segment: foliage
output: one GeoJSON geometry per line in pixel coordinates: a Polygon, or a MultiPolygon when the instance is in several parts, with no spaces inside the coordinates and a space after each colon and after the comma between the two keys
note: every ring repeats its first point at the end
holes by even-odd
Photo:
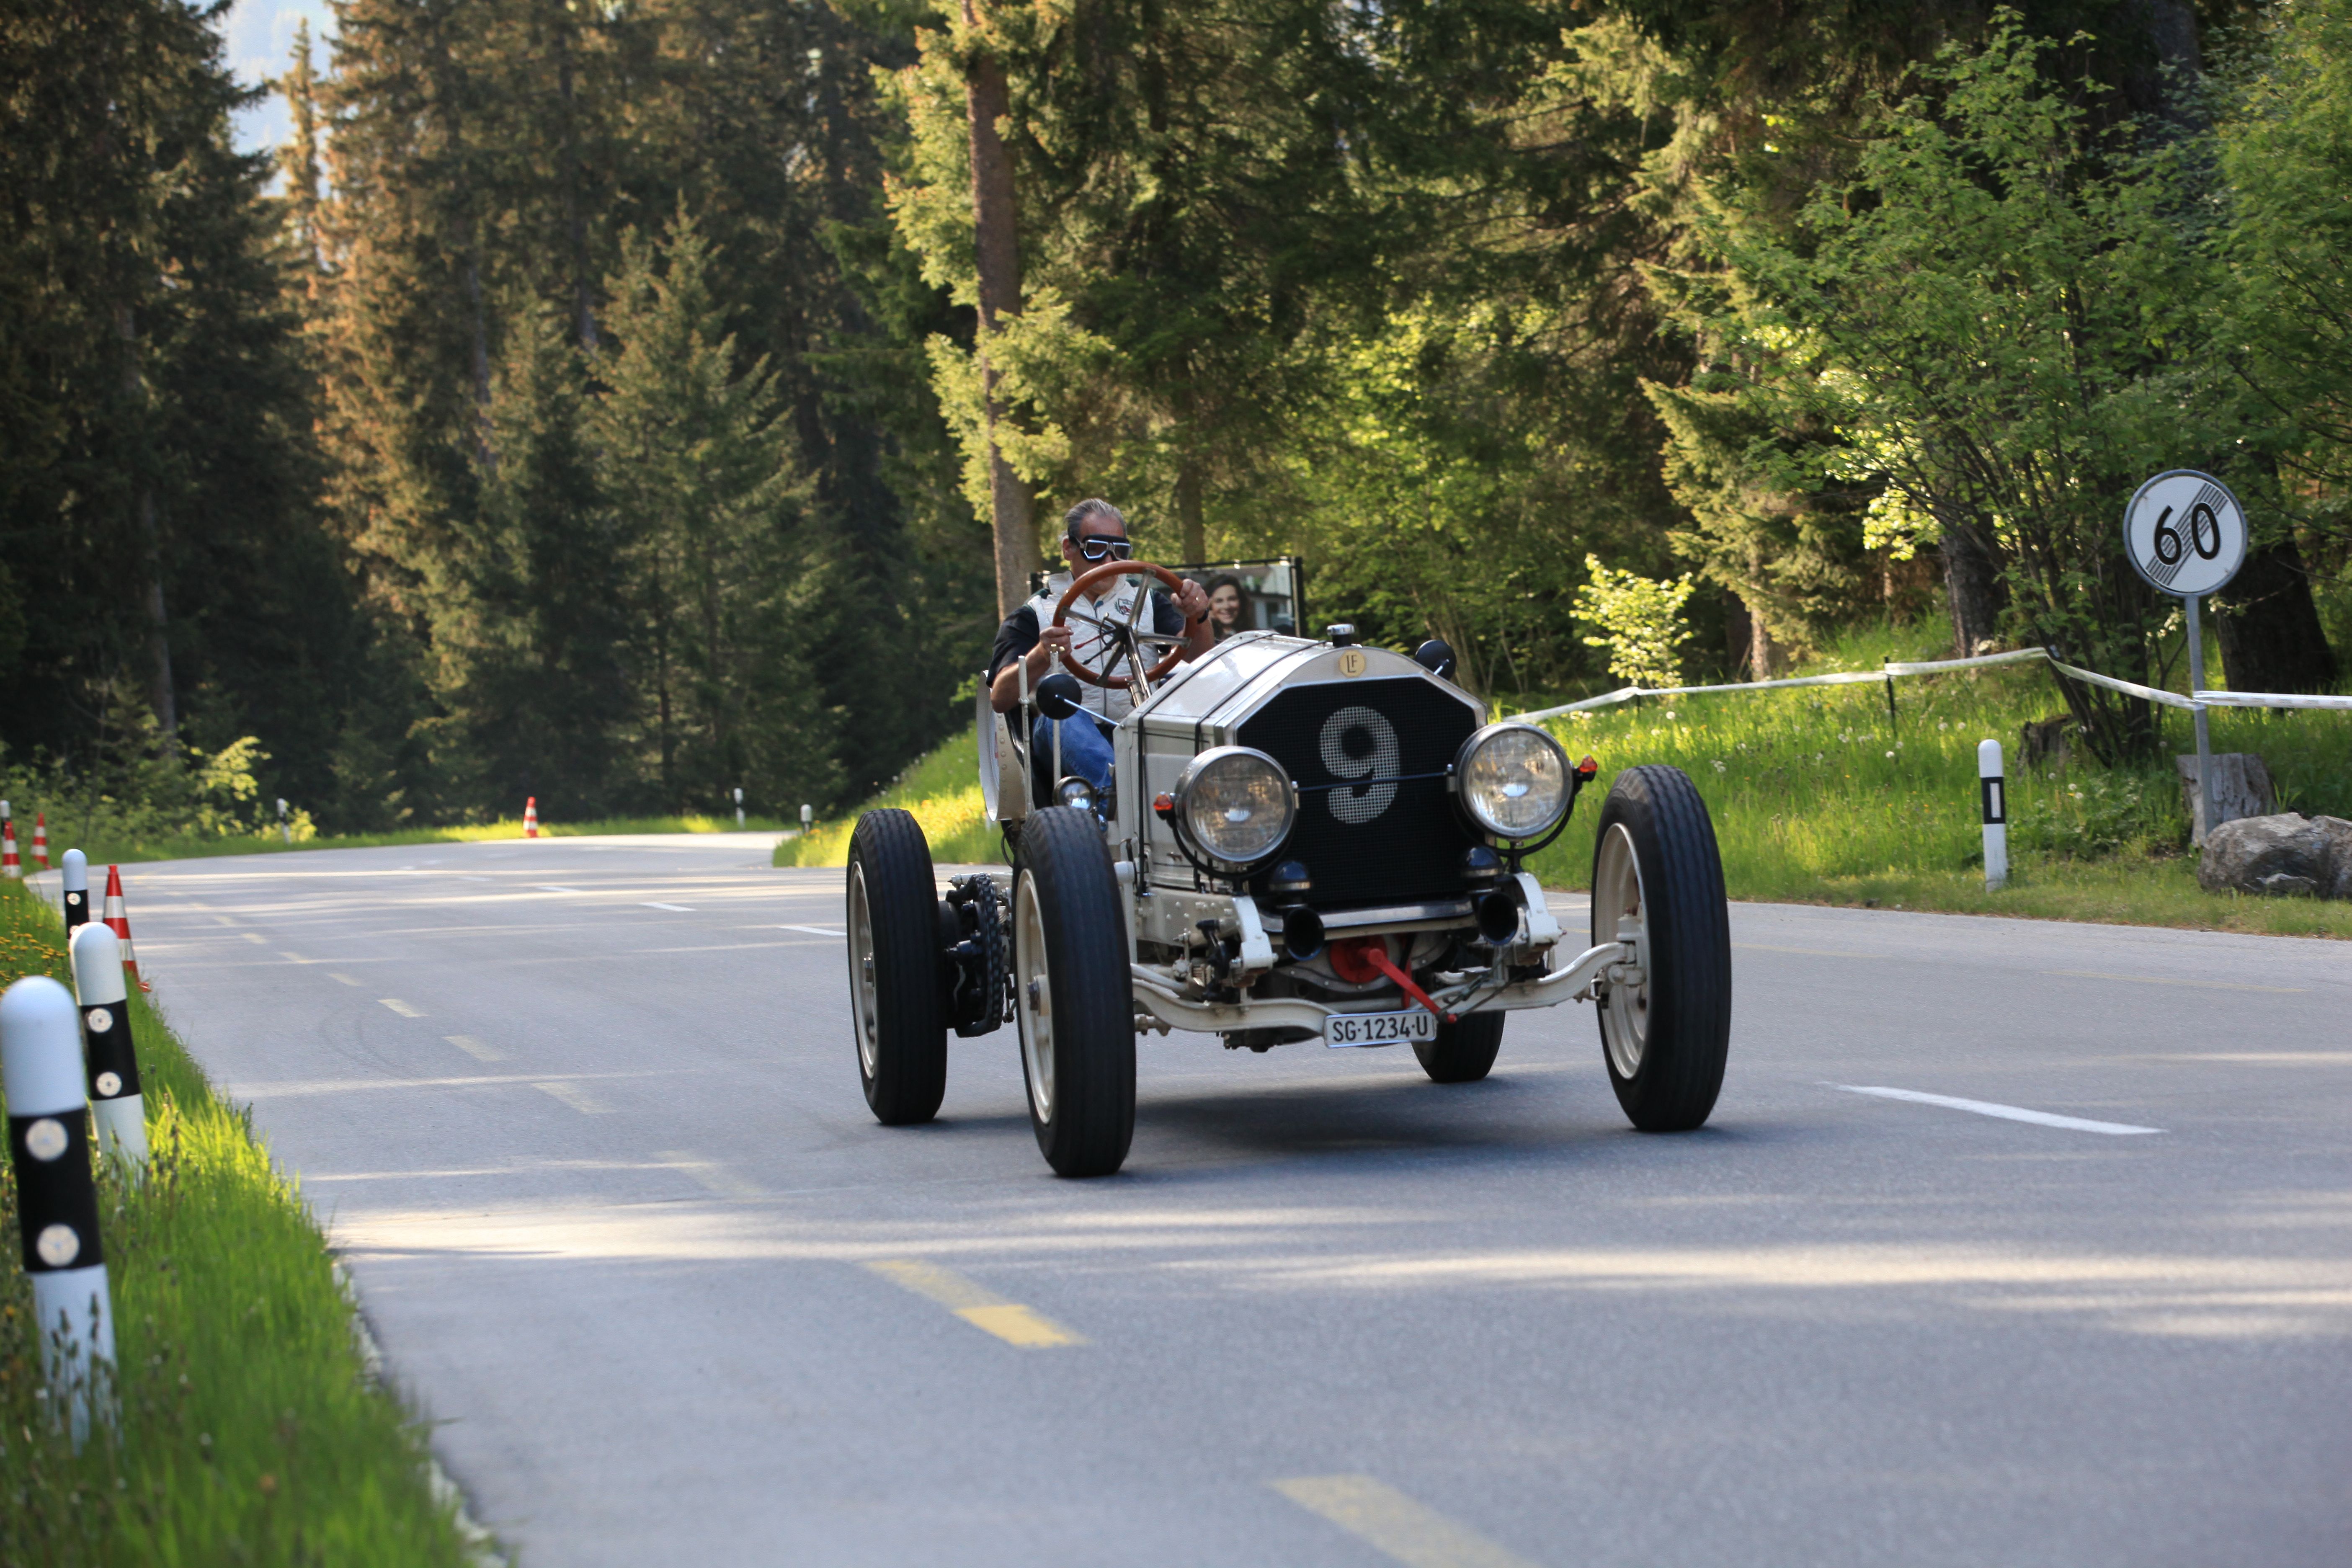
{"type": "Polygon", "coordinates": [[[1586,645],[1610,650],[1610,674],[1635,685],[1663,688],[1679,683],[1680,650],[1691,635],[1683,622],[1683,610],[1696,587],[1688,573],[1672,581],[1650,580],[1630,571],[1612,571],[1594,555],[1585,558],[1590,579],[1578,592],[1575,607],[1578,617],[1600,628],[1602,635],[1584,637],[1586,645]]]}
{"type": "MultiPolygon", "coordinates": [[[[1695,280],[1682,293],[1685,314],[1718,341],[1720,363],[1704,381],[1791,438],[1751,441],[1741,459],[1765,488],[1789,492],[1857,482],[1891,489],[1941,535],[2000,563],[2011,591],[2011,634],[2104,671],[2145,679],[2159,606],[2122,555],[2113,504],[2148,474],[2195,458],[2228,473],[2248,428],[2215,372],[2203,297],[2212,279],[2182,213],[2189,191],[2177,146],[2140,153],[2089,129],[2085,109],[2042,82],[2037,63],[2049,47],[2003,21],[1982,53],[1947,49],[1923,74],[1938,91],[1883,108],[1861,150],[1854,181],[1818,192],[1804,207],[1801,237],[1784,239],[1729,203],[1716,207],[1707,232],[1741,286],[1707,295],[1695,280]]],[[[2068,693],[2091,745],[2109,760],[2151,756],[2156,736],[2147,704],[2083,688],[2068,693]]]]}
{"type": "MultiPolygon", "coordinates": [[[[426,1481],[426,1432],[368,1373],[354,1338],[354,1315],[324,1237],[296,1189],[254,1140],[248,1116],[227,1109],[144,997],[132,992],[131,1022],[140,1048],[153,1167],[141,1184],[110,1163],[100,1174],[101,1225],[116,1317],[121,1425],[76,1453],[48,1417],[27,1276],[12,1266],[0,1288],[0,1562],[52,1564],[236,1561],[254,1563],[459,1564],[472,1560],[451,1511],[426,1481]]],[[[0,883],[0,986],[27,973],[66,976],[62,928],[21,882],[0,883]]],[[[0,1244],[13,1258],[20,1247],[13,1171],[0,1167],[0,1244]]]]}

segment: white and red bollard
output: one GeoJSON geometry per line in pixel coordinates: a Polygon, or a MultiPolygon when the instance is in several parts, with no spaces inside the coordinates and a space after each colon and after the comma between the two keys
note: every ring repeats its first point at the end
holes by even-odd
{"type": "Polygon", "coordinates": [[[141,975],[129,924],[119,866],[110,864],[109,868],[102,922],[113,931],[120,942],[121,961],[130,976],[144,991],[152,989],[141,975]]]}
{"type": "Polygon", "coordinates": [[[87,1439],[92,1413],[112,1425],[113,1306],[101,1249],[81,1056],[81,1031],[73,997],[62,984],[45,976],[26,976],[0,994],[0,1083],[7,1100],[9,1149],[16,1182],[23,1266],[30,1278],[52,1412],[63,1412],[77,1448],[87,1439]]]}
{"type": "Polygon", "coordinates": [[[37,820],[32,847],[33,852],[38,870],[45,872],[49,868],[48,851],[45,811],[37,812],[37,820]]]}
{"type": "Polygon", "coordinates": [[[90,919],[86,856],[79,848],[69,848],[61,858],[61,902],[64,920],[68,936],[90,919]]]}
{"type": "Polygon", "coordinates": [[[97,1128],[100,1152],[140,1166],[147,1160],[147,1144],[142,1097],[120,941],[111,928],[101,923],[86,923],[70,939],[71,967],[81,1014],[89,1099],[97,1128]]]}
{"type": "Polygon", "coordinates": [[[524,837],[529,838],[535,838],[540,835],[535,796],[527,797],[524,817],[524,837]]]}
{"type": "Polygon", "coordinates": [[[9,879],[21,879],[22,870],[16,840],[8,802],[0,799],[0,875],[9,879]]]}

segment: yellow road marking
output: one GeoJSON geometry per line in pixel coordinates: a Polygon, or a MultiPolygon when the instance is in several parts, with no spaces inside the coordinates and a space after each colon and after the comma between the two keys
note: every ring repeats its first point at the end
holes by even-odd
{"type": "Polygon", "coordinates": [[[942,1305],[967,1322],[1011,1344],[1024,1348],[1046,1348],[1087,1343],[1081,1336],[1025,1306],[1004,1300],[965,1276],[923,1260],[878,1260],[867,1262],[864,1267],[910,1291],[942,1305]]]}
{"type": "Polygon", "coordinates": [[[267,945],[268,940],[266,936],[257,932],[247,931],[242,933],[245,940],[257,944],[267,945]]]}
{"type": "Polygon", "coordinates": [[[419,1018],[425,1016],[420,1010],[400,999],[393,998],[379,998],[380,1004],[402,1016],[411,1018],[419,1018]]]}
{"type": "Polygon", "coordinates": [[[2101,979],[2189,987],[2273,994],[2304,994],[2305,988],[2270,986],[2196,979],[2085,971],[2064,970],[2042,972],[2051,976],[2101,979]]]}
{"type": "Polygon", "coordinates": [[[1532,1568],[1528,1560],[1481,1536],[1381,1481],[1360,1474],[1277,1479],[1270,1484],[1289,1500],[1346,1531],[1389,1557],[1412,1568],[1532,1568]]]}
{"type": "Polygon", "coordinates": [[[546,1093],[581,1113],[593,1115],[609,1113],[613,1109],[572,1084],[557,1081],[538,1081],[531,1084],[533,1088],[546,1093]]]}
{"type": "Polygon", "coordinates": [[[359,987],[362,983],[347,975],[333,972],[328,972],[328,977],[348,986],[359,987]]]}
{"type": "Polygon", "coordinates": [[[470,1036],[455,1035],[445,1037],[445,1040],[479,1060],[486,1062],[494,1062],[506,1059],[503,1052],[470,1036]]]}
{"type": "Polygon", "coordinates": [[[702,1159],[689,1151],[663,1152],[658,1157],[716,1195],[735,1199],[760,1199],[767,1195],[764,1190],[717,1163],[702,1159]]]}

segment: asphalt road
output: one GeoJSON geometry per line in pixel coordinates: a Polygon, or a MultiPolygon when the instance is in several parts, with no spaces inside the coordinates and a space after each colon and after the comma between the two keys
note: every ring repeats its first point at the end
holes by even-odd
{"type": "Polygon", "coordinates": [[[921,1130],[877,1127],[861,1101],[845,1010],[839,872],[768,869],[765,838],[719,837],[436,846],[135,867],[127,878],[139,950],[170,1017],[329,1219],[392,1369],[437,1422],[436,1448],[484,1521],[534,1564],[2338,1564],[2352,1543],[2352,948],[2320,942],[1793,907],[1738,906],[1733,1065],[1713,1123],[1691,1136],[1637,1135],[1617,1111],[1584,1007],[1515,1015],[1490,1081],[1433,1087],[1406,1050],[1227,1053],[1205,1037],[1145,1037],[1134,1154],[1116,1180],[1058,1182],[1034,1150],[1011,1032],[956,1045],[943,1120],[921,1130]],[[1948,1097],[2095,1124],[2023,1121],[1853,1089],[1948,1097]]]}

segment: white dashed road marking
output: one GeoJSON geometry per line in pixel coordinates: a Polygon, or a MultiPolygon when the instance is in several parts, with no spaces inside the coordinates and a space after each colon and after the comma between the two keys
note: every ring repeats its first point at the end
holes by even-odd
{"type": "Polygon", "coordinates": [[[1886,1087],[1836,1085],[1839,1089],[1850,1092],[1971,1112],[1995,1118],[2068,1130],[2112,1135],[2136,1135],[2159,1133],[2163,1129],[2071,1117],[1996,1103],[1886,1087]]]}

